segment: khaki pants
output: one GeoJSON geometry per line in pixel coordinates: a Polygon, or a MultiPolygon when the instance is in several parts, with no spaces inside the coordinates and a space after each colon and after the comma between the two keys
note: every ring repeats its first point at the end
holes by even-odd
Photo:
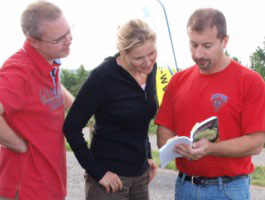
{"type": "Polygon", "coordinates": [[[115,193],[107,193],[104,187],[97,183],[93,178],[86,174],[85,175],[85,179],[86,183],[85,188],[85,192],[86,200],[149,200],[149,191],[148,186],[150,174],[150,169],[148,169],[142,176],[136,177],[126,177],[120,176],[120,178],[123,184],[123,189],[115,193]]]}

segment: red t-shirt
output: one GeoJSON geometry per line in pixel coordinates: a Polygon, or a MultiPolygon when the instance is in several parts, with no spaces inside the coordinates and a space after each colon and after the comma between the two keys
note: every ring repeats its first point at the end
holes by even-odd
{"type": "Polygon", "coordinates": [[[52,71],[55,66],[58,70],[58,64],[52,66],[26,41],[24,47],[6,61],[0,71],[0,101],[5,109],[4,118],[12,130],[23,138],[28,142],[28,151],[25,153],[16,153],[5,147],[0,145],[0,197],[14,198],[17,192],[19,200],[61,200],[65,199],[66,193],[66,159],[65,142],[62,130],[64,119],[64,99],[62,94],[58,71],[55,73],[57,78],[52,78],[52,71]]]}
{"type": "MultiPolygon", "coordinates": [[[[212,116],[217,116],[219,121],[220,141],[238,137],[256,132],[265,131],[265,86],[264,81],[260,75],[232,60],[229,66],[222,71],[212,74],[206,75],[199,73],[198,66],[196,65],[186,70],[177,73],[171,80],[164,95],[163,100],[155,121],[156,124],[161,125],[175,131],[178,136],[189,136],[192,128],[196,122],[200,122],[212,116]]],[[[210,177],[223,176],[227,175],[232,176],[243,174],[248,174],[254,171],[254,167],[251,161],[251,157],[229,158],[208,156],[196,161],[189,162],[187,158],[180,158],[176,159],[176,166],[180,171],[189,175],[193,175],[210,177]]]]}

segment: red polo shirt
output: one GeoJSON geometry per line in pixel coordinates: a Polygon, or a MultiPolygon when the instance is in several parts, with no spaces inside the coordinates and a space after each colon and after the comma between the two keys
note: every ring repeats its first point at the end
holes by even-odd
{"type": "Polygon", "coordinates": [[[0,70],[0,101],[5,109],[4,118],[8,124],[16,133],[27,141],[29,150],[25,153],[16,153],[7,148],[0,145],[0,197],[14,198],[17,193],[19,200],[60,200],[65,199],[66,193],[66,157],[65,144],[62,129],[64,118],[64,99],[62,94],[58,71],[53,74],[51,73],[55,66],[58,70],[58,63],[52,66],[26,41],[24,47],[6,61],[0,70]]]}

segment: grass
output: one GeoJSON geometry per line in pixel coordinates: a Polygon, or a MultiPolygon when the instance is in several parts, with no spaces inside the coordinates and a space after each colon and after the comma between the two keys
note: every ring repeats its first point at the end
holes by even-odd
{"type": "Polygon", "coordinates": [[[262,186],[260,187],[265,187],[265,167],[263,166],[255,166],[255,170],[251,177],[251,184],[253,185],[262,186]]]}
{"type": "Polygon", "coordinates": [[[66,142],[66,151],[72,151],[72,150],[68,142],[66,142]]]}
{"type": "MultiPolygon", "coordinates": [[[[152,156],[158,167],[159,166],[160,166],[159,152],[155,150],[152,150],[152,156]]],[[[176,171],[177,170],[175,165],[175,161],[171,161],[165,168],[166,169],[175,170],[176,171]]]]}
{"type": "Polygon", "coordinates": [[[156,134],[157,126],[158,125],[154,124],[154,119],[152,119],[149,125],[149,128],[148,133],[151,134],[156,134]]]}

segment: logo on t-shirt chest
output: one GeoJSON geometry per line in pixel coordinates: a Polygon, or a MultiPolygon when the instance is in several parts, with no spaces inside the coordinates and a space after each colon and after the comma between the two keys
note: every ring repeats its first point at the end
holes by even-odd
{"type": "Polygon", "coordinates": [[[48,106],[51,111],[58,109],[60,106],[64,105],[64,99],[62,94],[60,86],[59,89],[57,86],[57,91],[55,94],[54,89],[55,88],[48,88],[45,86],[43,87],[41,87],[39,92],[41,103],[46,106],[48,106]]]}
{"type": "Polygon", "coordinates": [[[228,101],[228,97],[223,94],[217,93],[216,93],[212,95],[211,98],[212,106],[214,107],[214,111],[217,112],[218,112],[220,108],[224,106],[227,102],[228,101]]]}

